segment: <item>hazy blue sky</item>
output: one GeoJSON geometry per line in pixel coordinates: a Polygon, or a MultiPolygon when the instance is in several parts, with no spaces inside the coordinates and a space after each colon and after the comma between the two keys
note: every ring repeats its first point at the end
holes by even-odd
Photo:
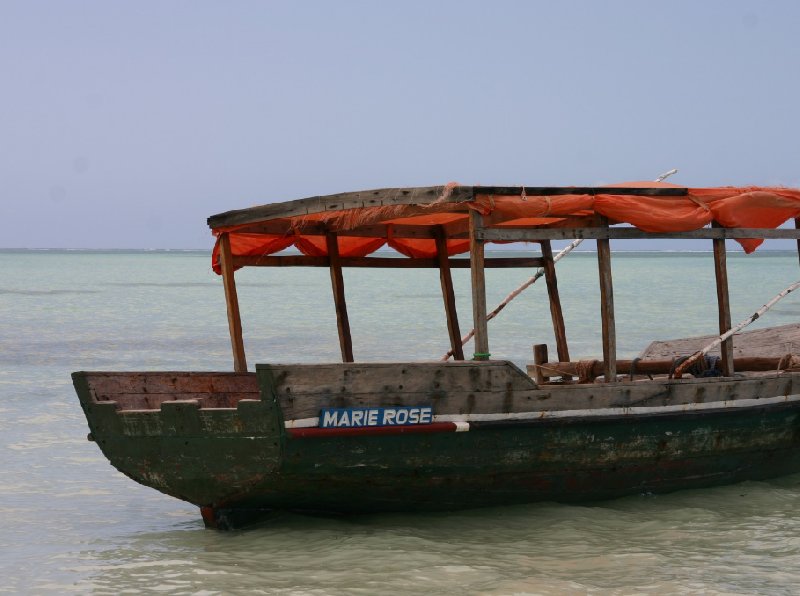
{"type": "Polygon", "coordinates": [[[214,1],[0,1],[0,247],[125,247],[200,248],[212,245],[205,219],[210,214],[250,205],[364,188],[447,183],[586,185],[652,177],[675,166],[681,173],[670,181],[693,186],[729,184],[800,185],[799,99],[800,83],[800,1],[530,1],[274,2],[214,1]]]}

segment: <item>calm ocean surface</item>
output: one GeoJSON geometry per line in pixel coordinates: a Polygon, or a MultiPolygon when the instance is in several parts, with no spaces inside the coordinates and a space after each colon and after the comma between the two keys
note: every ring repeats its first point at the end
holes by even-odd
{"type": "MultiPolygon", "coordinates": [[[[71,385],[72,370],[230,370],[231,360],[221,279],[212,273],[207,252],[127,252],[1,251],[0,296],[0,592],[152,593],[374,594],[378,593],[589,594],[796,594],[800,592],[800,476],[657,496],[637,496],[585,506],[567,506],[550,503],[443,514],[387,515],[324,518],[285,514],[250,530],[224,533],[204,529],[197,508],[136,484],[110,466],[95,445],[86,440],[88,428],[71,385]]],[[[619,357],[633,357],[653,340],[714,333],[717,322],[712,256],[706,253],[614,253],[613,261],[619,357]]],[[[244,269],[237,276],[249,363],[338,361],[338,340],[328,272],[324,269],[244,269]]],[[[436,270],[346,270],[345,278],[356,360],[436,360],[449,348],[436,270]]],[[[557,265],[572,359],[601,355],[596,256],[588,253],[571,255],[557,265]]],[[[532,343],[553,343],[546,293],[537,283],[490,323],[490,348],[494,358],[509,359],[522,366],[530,360],[532,343]]],[[[729,255],[733,318],[738,323],[798,277],[797,254],[765,252],[747,257],[737,252],[729,255]]],[[[494,305],[530,274],[521,270],[489,270],[489,303],[494,305]]],[[[800,321],[800,298],[791,295],[750,328],[800,321]]],[[[467,269],[454,271],[462,331],[471,328],[467,269]]]]}

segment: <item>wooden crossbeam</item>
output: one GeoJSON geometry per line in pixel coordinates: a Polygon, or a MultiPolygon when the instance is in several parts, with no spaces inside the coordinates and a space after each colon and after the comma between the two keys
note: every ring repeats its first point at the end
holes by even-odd
{"type": "MultiPolygon", "coordinates": [[[[301,255],[284,255],[282,256],[239,256],[233,257],[233,266],[238,267],[250,266],[265,267],[329,267],[328,257],[316,257],[301,255]]],[[[339,257],[340,267],[392,268],[439,268],[437,258],[419,258],[413,259],[401,257],[339,257]]],[[[484,264],[485,268],[520,268],[539,267],[543,266],[543,259],[538,257],[498,257],[485,259],[484,264]]],[[[463,269],[471,267],[468,258],[448,258],[448,264],[451,269],[463,269]]]]}
{"type": "Polygon", "coordinates": [[[631,227],[613,227],[609,228],[597,227],[573,228],[526,228],[505,227],[501,228],[485,228],[477,232],[479,239],[487,241],[527,241],[573,239],[581,238],[588,239],[726,239],[749,238],[780,239],[800,239],[800,230],[785,228],[778,229],[760,228],[709,228],[680,232],[647,232],[631,227]]]}

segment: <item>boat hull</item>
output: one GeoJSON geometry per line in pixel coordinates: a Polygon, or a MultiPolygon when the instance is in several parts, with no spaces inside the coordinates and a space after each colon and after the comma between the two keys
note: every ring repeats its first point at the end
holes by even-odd
{"type": "Polygon", "coordinates": [[[200,408],[195,400],[178,400],[162,403],[159,410],[119,410],[117,403],[97,401],[84,373],[76,373],[75,382],[94,439],[116,468],[138,482],[200,506],[207,524],[219,527],[231,526],[233,520],[271,510],[347,513],[448,510],[546,501],[569,502],[594,501],[634,494],[660,493],[775,477],[800,471],[800,397],[794,394],[694,405],[549,412],[540,412],[533,416],[464,415],[463,422],[440,422],[430,425],[384,428],[292,428],[276,399],[240,399],[234,408],[200,408]]]}

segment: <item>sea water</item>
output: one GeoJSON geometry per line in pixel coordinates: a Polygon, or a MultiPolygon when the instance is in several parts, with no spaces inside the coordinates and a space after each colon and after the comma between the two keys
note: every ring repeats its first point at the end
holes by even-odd
{"type": "MultiPolygon", "coordinates": [[[[664,495],[640,495],[582,506],[547,503],[459,512],[325,517],[281,514],[254,528],[226,533],[204,529],[196,507],[139,485],[117,472],[86,437],[88,429],[69,377],[74,370],[231,370],[231,359],[223,290],[206,252],[0,251],[0,591],[12,593],[54,592],[215,594],[230,593],[298,594],[463,593],[504,594],[614,593],[795,594],[800,587],[800,476],[664,495]]],[[[713,262],[710,253],[616,253],[612,255],[619,358],[636,356],[652,340],[714,333],[718,327],[713,262]]],[[[328,270],[321,268],[252,269],[237,273],[248,363],[337,362],[339,350],[328,270]]],[[[345,281],[356,361],[438,360],[449,348],[437,270],[345,270],[345,281]]],[[[600,357],[601,352],[596,254],[573,253],[558,264],[559,283],[572,359],[600,357]]],[[[545,287],[537,282],[490,323],[491,356],[524,366],[531,358],[531,344],[546,343],[555,351],[545,287]]],[[[747,256],[731,251],[728,261],[734,323],[746,317],[798,277],[796,253],[768,252],[747,256]]],[[[530,275],[530,270],[487,270],[488,304],[495,305],[530,275]]],[[[800,321],[800,301],[793,293],[751,328],[800,321]]],[[[469,270],[456,269],[454,279],[462,332],[470,329],[469,270]]]]}

